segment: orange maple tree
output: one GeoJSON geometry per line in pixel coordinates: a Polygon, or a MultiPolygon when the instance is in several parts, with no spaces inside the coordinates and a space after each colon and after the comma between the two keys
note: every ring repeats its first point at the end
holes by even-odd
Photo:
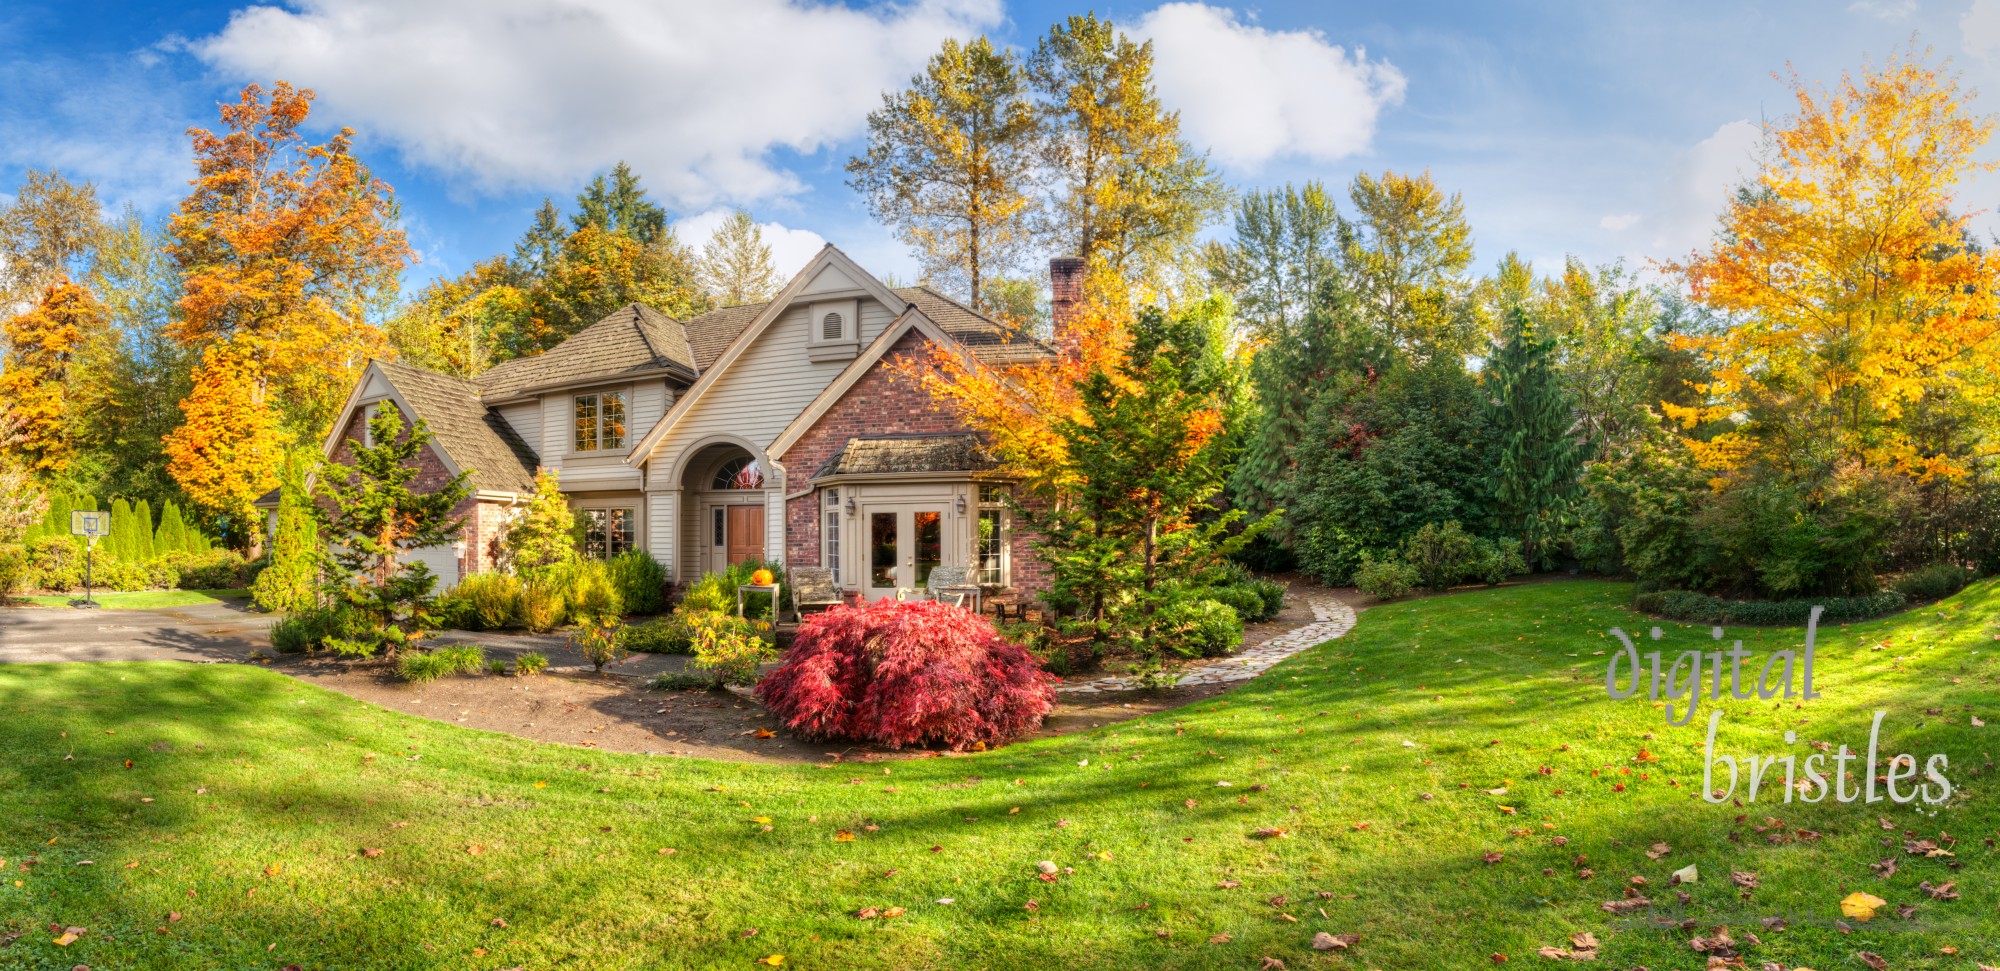
{"type": "Polygon", "coordinates": [[[394,228],[393,189],[373,177],[351,152],[352,130],[344,128],[326,143],[309,144],[301,134],[314,94],[281,81],[268,94],[254,83],[221,109],[224,132],[190,129],[198,175],[171,223],[168,253],[184,282],[172,338],[202,353],[193,391],[181,406],[188,421],[168,438],[169,471],[193,499],[218,512],[248,515],[250,500],[277,484],[277,448],[322,437],[366,359],[387,347],[368,313],[394,294],[398,275],[412,257],[403,232],[394,228]]]}
{"type": "Polygon", "coordinates": [[[1727,329],[1678,335],[1674,341],[1701,354],[1712,368],[1712,379],[1694,387],[1706,399],[1692,406],[1662,405],[1667,416],[1686,430],[1717,422],[1724,430],[1707,440],[1688,438],[1696,459],[1722,485],[1737,470],[1756,465],[1793,478],[1857,464],[1922,479],[1963,470],[1949,455],[1927,453],[1905,419],[1918,402],[1954,398],[1989,399],[2000,367],[2000,309],[1992,282],[2000,276],[2000,253],[1968,244],[1967,225],[1974,212],[1953,210],[1958,185],[1967,175],[1996,167],[1976,157],[1995,129],[1992,117],[1972,114],[1956,76],[1910,56],[1895,57],[1828,90],[1790,78],[1798,114],[1768,132],[1769,157],[1753,182],[1730,200],[1712,246],[1664,268],[1681,276],[1697,301],[1730,317],[1727,329]]]}
{"type": "Polygon", "coordinates": [[[59,473],[67,469],[75,453],[75,428],[69,400],[73,369],[88,342],[106,335],[107,326],[102,307],[88,289],[64,278],[47,287],[36,304],[3,324],[7,350],[4,370],[0,370],[0,398],[15,426],[8,450],[19,453],[38,472],[59,473]]]}

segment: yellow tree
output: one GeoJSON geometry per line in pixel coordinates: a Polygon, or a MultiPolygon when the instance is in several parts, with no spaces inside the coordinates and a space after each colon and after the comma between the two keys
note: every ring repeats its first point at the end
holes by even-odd
{"type": "Polygon", "coordinates": [[[1768,157],[1757,177],[1728,203],[1712,246],[1666,268],[1682,277],[1696,301],[1729,316],[1733,325],[1719,332],[1678,335],[1675,342],[1706,357],[1714,377],[1694,388],[1705,399],[1692,406],[1662,405],[1683,430],[1716,421],[1726,429],[1709,440],[1689,439],[1697,459],[1721,484],[1740,469],[1763,468],[1792,481],[1813,481],[1835,468],[1859,466],[1923,479],[1962,471],[1954,457],[1919,447],[1905,418],[1919,403],[1968,396],[1985,400],[1993,387],[2000,322],[1993,283],[2000,275],[2000,255],[1969,244],[1969,212],[1953,212],[1958,184],[1966,175],[1995,167],[1975,157],[1994,131],[1991,117],[1971,113],[1956,76],[1903,55],[1828,89],[1790,78],[1798,114],[1768,131],[1768,157]]]}
{"type": "Polygon", "coordinates": [[[7,349],[4,371],[0,371],[0,401],[15,424],[8,450],[16,452],[37,472],[59,474],[67,470],[77,453],[77,431],[72,402],[79,364],[95,344],[109,336],[103,309],[87,288],[66,280],[59,280],[44,291],[39,301],[26,311],[7,320],[4,327],[7,349]]]}
{"type": "Polygon", "coordinates": [[[369,316],[394,294],[398,275],[412,256],[402,232],[392,227],[396,216],[391,187],[375,179],[351,152],[352,130],[344,129],[323,144],[308,144],[301,133],[314,94],[280,81],[268,94],[257,84],[246,87],[237,102],[220,106],[224,132],[190,129],[198,175],[172,221],[168,254],[184,280],[178,318],[170,333],[186,350],[203,354],[192,395],[181,406],[189,421],[169,437],[170,471],[193,499],[219,512],[249,515],[248,499],[276,485],[276,462],[262,460],[269,434],[282,443],[319,438],[347,394],[362,363],[386,345],[369,316]]]}

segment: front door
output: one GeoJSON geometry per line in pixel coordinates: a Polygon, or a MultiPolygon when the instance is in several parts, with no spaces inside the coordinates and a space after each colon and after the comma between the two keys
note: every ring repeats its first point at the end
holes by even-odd
{"type": "Polygon", "coordinates": [[[866,596],[870,599],[893,598],[899,588],[912,589],[925,587],[932,569],[941,564],[943,551],[942,509],[912,505],[865,507],[861,519],[866,538],[866,596]]]}
{"type": "Polygon", "coordinates": [[[726,526],[725,531],[727,564],[732,566],[751,560],[762,560],[764,556],[764,508],[760,505],[730,505],[726,508],[726,526]]]}

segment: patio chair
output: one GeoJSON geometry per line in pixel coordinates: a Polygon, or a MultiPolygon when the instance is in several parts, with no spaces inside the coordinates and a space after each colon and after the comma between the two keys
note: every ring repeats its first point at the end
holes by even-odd
{"type": "Polygon", "coordinates": [[[793,587],[794,614],[801,619],[808,608],[823,610],[844,602],[833,578],[833,572],[830,568],[812,567],[797,567],[790,571],[789,578],[793,587]]]}
{"type": "Polygon", "coordinates": [[[966,598],[977,589],[970,582],[968,569],[961,567],[940,567],[932,568],[925,589],[929,599],[950,603],[955,606],[964,606],[966,598]]]}

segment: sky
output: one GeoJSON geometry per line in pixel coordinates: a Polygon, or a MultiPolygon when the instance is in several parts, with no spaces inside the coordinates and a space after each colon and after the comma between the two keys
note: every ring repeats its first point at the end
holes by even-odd
{"type": "MultiPolygon", "coordinates": [[[[1316,180],[1338,189],[1359,172],[1426,172],[1464,200],[1482,271],[1515,250],[1549,273],[1567,256],[1640,268],[1701,246],[1730,187],[1753,167],[1762,126],[1790,114],[1789,74],[1822,83],[1913,46],[1961,71],[1986,112],[2000,112],[2000,0],[1874,0],[1776,3],[1428,2],[1211,4],[1114,2],[1095,6],[1020,0],[912,0],[891,4],[737,0],[288,0],[268,4],[9,0],[0,6],[0,198],[32,168],[95,182],[108,208],[165,217],[192,177],[187,128],[217,126],[216,106],[252,82],[289,81],[318,94],[308,128],[321,136],[352,127],[357,155],[394,188],[417,263],[405,278],[407,289],[510,249],[544,196],[566,207],[589,177],[625,159],[672,215],[683,239],[699,244],[734,206],[756,217],[787,275],[830,241],[873,271],[912,280],[916,264],[845,183],[844,161],[863,149],[867,113],[922,66],[944,38],[984,36],[1025,51],[1061,17],[1091,9],[1155,45],[1158,94],[1229,184],[1243,190],[1316,180]]],[[[2000,177],[1982,177],[1960,197],[1960,210],[1992,210],[2000,177]]]]}

